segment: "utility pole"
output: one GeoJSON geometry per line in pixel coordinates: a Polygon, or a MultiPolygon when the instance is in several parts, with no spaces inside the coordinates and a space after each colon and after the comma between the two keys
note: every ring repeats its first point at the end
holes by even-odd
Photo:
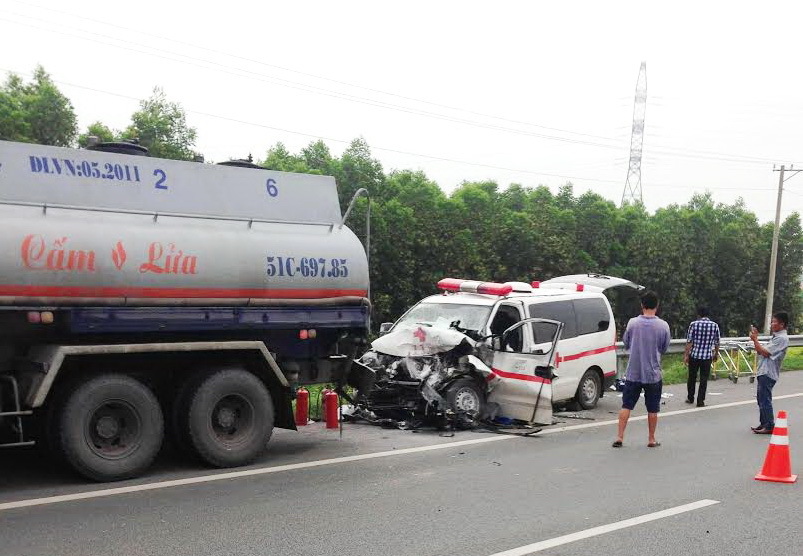
{"type": "Polygon", "coordinates": [[[773,168],[773,171],[780,171],[778,190],[776,209],[775,223],[772,242],[766,304],[765,311],[764,334],[770,334],[770,323],[772,314],[777,260],[777,255],[779,236],[781,205],[782,199],[783,183],[801,171],[802,170],[794,170],[793,165],[789,169],[791,175],[784,179],[785,166],[781,164],[780,169],[773,168]]]}

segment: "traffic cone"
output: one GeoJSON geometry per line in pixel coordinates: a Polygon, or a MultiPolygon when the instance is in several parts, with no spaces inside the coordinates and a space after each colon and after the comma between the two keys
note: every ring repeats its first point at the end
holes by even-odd
{"type": "Polygon", "coordinates": [[[791,475],[791,461],[789,449],[788,424],[786,411],[779,411],[778,415],[765,459],[764,465],[760,473],[755,476],[756,480],[787,483],[794,483],[797,479],[797,475],[791,475]]]}

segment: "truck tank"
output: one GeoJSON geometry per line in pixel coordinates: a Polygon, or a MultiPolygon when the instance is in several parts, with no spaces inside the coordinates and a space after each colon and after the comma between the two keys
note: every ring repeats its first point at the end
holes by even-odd
{"type": "Polygon", "coordinates": [[[0,141],[0,220],[3,224],[0,236],[0,306],[145,306],[156,305],[253,306],[279,304],[362,303],[368,294],[368,265],[365,250],[356,235],[343,224],[334,178],[243,167],[176,161],[90,150],[81,150],[0,141]]]}

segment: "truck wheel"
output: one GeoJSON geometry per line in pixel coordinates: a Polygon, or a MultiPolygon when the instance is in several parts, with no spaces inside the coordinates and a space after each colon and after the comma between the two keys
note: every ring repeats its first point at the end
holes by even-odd
{"type": "Polygon", "coordinates": [[[589,369],[584,374],[580,381],[575,397],[575,402],[582,409],[587,410],[595,408],[600,397],[601,393],[601,381],[598,373],[594,369],[589,369]]]}
{"type": "Polygon", "coordinates": [[[248,464],[262,454],[272,433],[274,424],[274,410],[272,398],[261,380],[251,373],[241,370],[223,370],[210,375],[197,384],[188,400],[184,425],[190,445],[195,453],[203,462],[216,467],[229,467],[248,464]]]}
{"type": "Polygon", "coordinates": [[[463,414],[469,417],[473,420],[479,419],[483,414],[485,407],[485,396],[475,381],[467,378],[462,378],[457,380],[448,386],[445,397],[448,409],[459,415],[463,414]]]}
{"type": "Polygon", "coordinates": [[[67,462],[81,475],[96,481],[114,481],[138,476],[148,468],[156,456],[162,444],[164,428],[163,416],[158,400],[148,387],[137,380],[124,375],[107,374],[95,377],[77,385],[67,396],[57,415],[58,434],[57,438],[59,451],[67,462]]]}

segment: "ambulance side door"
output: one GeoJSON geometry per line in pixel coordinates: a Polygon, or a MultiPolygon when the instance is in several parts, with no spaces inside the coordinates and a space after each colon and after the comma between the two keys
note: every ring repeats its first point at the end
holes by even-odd
{"type": "Polygon", "coordinates": [[[498,406],[497,416],[520,420],[530,423],[551,424],[552,418],[552,363],[555,353],[556,340],[534,344],[530,325],[547,326],[549,321],[558,339],[562,328],[562,323],[537,319],[525,319],[516,324],[501,337],[495,337],[492,363],[491,367],[494,374],[492,387],[487,401],[498,406]],[[520,349],[512,349],[506,336],[522,333],[523,341],[520,349]]]}

